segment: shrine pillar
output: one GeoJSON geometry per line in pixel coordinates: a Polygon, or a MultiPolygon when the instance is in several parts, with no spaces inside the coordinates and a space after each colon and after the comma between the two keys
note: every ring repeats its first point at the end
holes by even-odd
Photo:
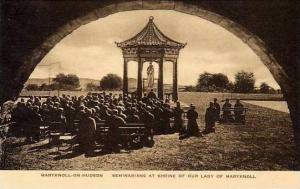
{"type": "Polygon", "coordinates": [[[142,76],[143,62],[142,62],[140,57],[139,56],[138,63],[138,76],[137,80],[138,78],[137,83],[137,98],[140,99],[142,98],[142,91],[143,93],[142,88],[142,76]]]}
{"type": "Polygon", "coordinates": [[[163,91],[164,90],[163,83],[163,58],[161,58],[159,62],[159,66],[158,81],[158,97],[159,99],[163,99],[163,94],[164,96],[163,91]]]}
{"type": "Polygon", "coordinates": [[[125,57],[124,59],[123,70],[123,95],[128,94],[128,61],[125,57]]]}
{"type": "Polygon", "coordinates": [[[174,62],[173,60],[173,90],[172,99],[175,103],[178,99],[178,80],[177,65],[177,58],[174,62]]]}

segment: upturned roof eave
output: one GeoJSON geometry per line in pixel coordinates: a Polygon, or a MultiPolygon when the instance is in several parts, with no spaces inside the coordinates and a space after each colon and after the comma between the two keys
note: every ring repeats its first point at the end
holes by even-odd
{"type": "Polygon", "coordinates": [[[124,42],[115,42],[117,46],[117,47],[122,48],[132,48],[136,47],[134,48],[139,47],[155,47],[170,48],[183,48],[185,47],[187,43],[178,43],[178,45],[169,45],[165,44],[155,45],[139,44],[124,44],[124,42]]]}

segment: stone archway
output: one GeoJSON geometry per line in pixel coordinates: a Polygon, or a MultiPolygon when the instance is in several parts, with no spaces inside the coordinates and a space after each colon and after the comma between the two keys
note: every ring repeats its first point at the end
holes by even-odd
{"type": "Polygon", "coordinates": [[[172,10],[188,14],[197,16],[212,22],[224,28],[238,37],[252,49],[260,58],[263,63],[270,71],[274,78],[280,86],[288,103],[290,111],[291,117],[293,121],[294,128],[298,143],[300,140],[299,127],[296,114],[297,106],[297,95],[295,95],[296,89],[294,82],[292,82],[296,77],[294,76],[290,76],[282,66],[285,62],[280,64],[275,58],[270,48],[268,48],[264,41],[244,27],[231,19],[216,13],[214,13],[219,11],[208,11],[212,8],[208,5],[199,3],[183,1],[176,1],[138,0],[126,2],[120,1],[112,1],[103,6],[100,2],[100,5],[95,3],[93,8],[83,11],[83,14],[77,16],[58,27],[56,31],[52,33],[36,47],[34,48],[24,57],[21,65],[13,75],[13,80],[14,86],[5,86],[4,89],[8,89],[5,97],[6,99],[17,94],[21,91],[23,85],[27,80],[34,69],[37,65],[50,50],[66,36],[79,27],[93,21],[118,12],[136,10],[172,10]]]}

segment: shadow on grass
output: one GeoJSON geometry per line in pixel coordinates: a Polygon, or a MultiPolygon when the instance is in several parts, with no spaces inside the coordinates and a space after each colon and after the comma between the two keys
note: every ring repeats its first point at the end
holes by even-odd
{"type": "Polygon", "coordinates": [[[31,143],[27,142],[28,141],[21,141],[19,142],[8,144],[9,149],[10,148],[15,148],[20,147],[31,143]]]}
{"type": "Polygon", "coordinates": [[[84,154],[84,155],[86,158],[90,158],[94,157],[101,156],[109,154],[127,154],[131,153],[131,150],[113,150],[115,151],[108,150],[104,148],[96,148],[91,152],[87,152],[87,153],[82,150],[79,146],[76,146],[71,152],[64,154],[61,155],[60,151],[55,152],[57,153],[52,153],[52,155],[56,154],[60,154],[58,156],[54,157],[54,160],[57,161],[57,160],[70,159],[80,156],[84,154]]]}
{"type": "Polygon", "coordinates": [[[29,152],[36,151],[44,149],[48,149],[52,147],[51,146],[49,143],[47,143],[37,146],[32,147],[28,150],[29,152]]]}
{"type": "Polygon", "coordinates": [[[77,146],[76,146],[72,149],[73,150],[67,153],[61,154],[61,152],[66,152],[70,150],[72,148],[68,148],[64,150],[61,150],[54,152],[53,151],[51,155],[58,155],[52,159],[56,160],[54,161],[66,159],[71,159],[79,156],[85,153],[79,148],[81,147],[77,146]]]}

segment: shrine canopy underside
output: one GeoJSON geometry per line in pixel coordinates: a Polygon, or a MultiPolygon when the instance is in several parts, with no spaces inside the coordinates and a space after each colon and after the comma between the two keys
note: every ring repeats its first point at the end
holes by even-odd
{"type": "Polygon", "coordinates": [[[122,49],[123,57],[127,60],[140,61],[144,62],[148,61],[153,62],[157,62],[162,59],[165,61],[175,61],[178,57],[180,49],[185,47],[186,43],[181,43],[173,40],[162,33],[158,28],[153,21],[154,18],[151,16],[146,26],[138,34],[131,38],[122,42],[116,42],[117,46],[122,49]]]}

